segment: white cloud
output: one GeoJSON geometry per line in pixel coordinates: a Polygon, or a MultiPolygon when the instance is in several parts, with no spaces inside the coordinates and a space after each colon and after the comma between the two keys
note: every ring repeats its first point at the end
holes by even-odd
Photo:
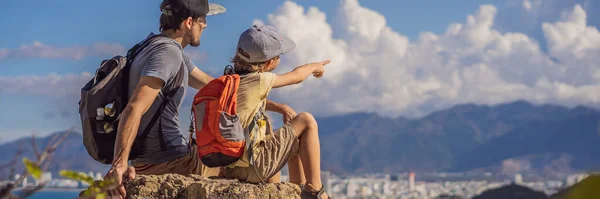
{"type": "Polygon", "coordinates": [[[544,3],[543,0],[509,0],[508,3],[509,6],[516,7],[520,7],[522,10],[531,14],[533,13],[537,13],[542,5],[544,5],[541,3],[544,3]]]}
{"type": "MultiPolygon", "coordinates": [[[[543,23],[542,27],[548,42],[550,53],[554,56],[558,57],[562,60],[576,61],[582,59],[588,58],[593,59],[597,59],[594,55],[600,55],[600,33],[596,27],[587,26],[587,14],[580,5],[575,5],[574,9],[570,12],[563,12],[560,22],[554,23],[543,23]]],[[[599,64],[597,62],[593,64],[599,64]]],[[[592,67],[598,67],[596,65],[592,67]]]]}
{"type": "MultiPolygon", "coordinates": [[[[80,90],[92,77],[91,73],[84,72],[80,74],[67,74],[65,75],[51,74],[43,76],[20,76],[12,77],[0,76],[0,100],[6,96],[25,96],[39,101],[40,105],[34,105],[35,112],[30,108],[18,107],[14,110],[31,111],[30,115],[26,118],[14,119],[26,121],[34,120],[37,122],[24,126],[21,123],[7,124],[0,128],[0,143],[30,134],[32,130],[46,131],[45,133],[51,133],[54,131],[48,131],[57,128],[66,128],[60,125],[74,126],[80,128],[78,121],[77,105],[80,98],[80,90]],[[30,131],[26,134],[21,133],[30,131]]],[[[18,114],[13,117],[23,117],[22,114],[18,114]]],[[[16,106],[25,105],[22,103],[17,103],[16,106]]],[[[5,117],[11,115],[11,113],[5,113],[5,117]]]]}
{"type": "Polygon", "coordinates": [[[532,8],[531,2],[528,0],[524,0],[522,5],[525,10],[530,11],[532,8]]]}
{"type": "Polygon", "coordinates": [[[10,49],[6,48],[0,49],[0,60],[13,59],[26,59],[47,58],[68,59],[79,60],[87,56],[92,56],[101,55],[112,56],[125,53],[124,47],[119,44],[115,44],[99,42],[89,46],[56,47],[44,44],[36,40],[33,44],[29,44],[23,45],[16,49],[10,49]]]}
{"type": "Polygon", "coordinates": [[[580,5],[587,12],[588,16],[587,23],[593,26],[600,26],[600,2],[593,0],[508,0],[508,6],[501,9],[497,17],[499,22],[494,25],[503,32],[520,31],[537,39],[544,40],[543,31],[541,27],[542,23],[547,22],[553,22],[558,20],[561,18],[561,14],[565,9],[569,9],[576,5],[580,5]]]}
{"type": "MultiPolygon", "coordinates": [[[[41,58],[64,59],[80,60],[87,56],[107,56],[107,58],[117,55],[126,55],[126,49],[122,45],[102,42],[98,42],[90,46],[82,46],[60,47],[51,46],[38,41],[36,41],[31,44],[22,45],[18,48],[14,49],[2,48],[0,50],[0,60],[15,59],[34,59],[41,58]]],[[[207,55],[204,51],[186,49],[185,52],[193,61],[201,62],[206,61],[207,55]]]]}
{"type": "MultiPolygon", "coordinates": [[[[298,47],[283,58],[281,66],[275,72],[286,72],[301,64],[329,59],[333,61],[326,69],[325,76],[320,79],[310,78],[301,84],[274,90],[270,96],[301,111],[309,111],[319,115],[327,115],[361,111],[372,111],[391,116],[403,115],[418,116],[459,103],[474,103],[493,104],[522,99],[540,103],[582,104],[600,106],[600,73],[598,68],[600,41],[597,29],[586,25],[585,11],[578,6],[569,9],[562,20],[544,24],[544,32],[551,51],[547,53],[540,49],[538,42],[523,33],[515,32],[503,33],[494,28],[497,9],[491,5],[482,5],[476,13],[467,17],[464,23],[450,24],[446,32],[440,35],[424,31],[417,41],[409,41],[406,36],[395,31],[386,25],[385,17],[375,11],[360,6],[357,0],[343,0],[333,23],[343,25],[332,27],[323,12],[314,7],[306,8],[289,1],[285,2],[275,13],[269,15],[265,21],[254,21],[272,25],[296,41],[298,47]],[[333,38],[333,31],[340,34],[340,38],[333,38]]],[[[532,1],[534,7],[538,1],[532,1]]]]}
{"type": "Polygon", "coordinates": [[[65,75],[51,74],[44,76],[16,76],[14,77],[0,76],[0,95],[11,94],[30,94],[54,97],[64,99],[70,99],[79,98],[79,91],[92,77],[91,73],[86,72],[79,74],[69,74],[65,75]]]}

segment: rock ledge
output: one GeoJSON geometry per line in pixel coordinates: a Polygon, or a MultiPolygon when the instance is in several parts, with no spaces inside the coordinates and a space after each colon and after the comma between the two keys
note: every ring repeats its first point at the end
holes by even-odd
{"type": "Polygon", "coordinates": [[[201,177],[197,175],[186,176],[175,174],[166,174],[162,175],[137,175],[135,179],[126,183],[127,198],[213,198],[278,198],[300,198],[300,187],[289,182],[263,184],[261,185],[257,184],[243,183],[237,180],[201,177]]]}

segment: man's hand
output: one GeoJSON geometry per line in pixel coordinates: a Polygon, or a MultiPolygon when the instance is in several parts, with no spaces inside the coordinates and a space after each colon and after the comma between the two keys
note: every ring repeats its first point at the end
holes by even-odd
{"type": "Polygon", "coordinates": [[[131,180],[135,178],[135,170],[133,167],[126,165],[113,165],[104,178],[104,181],[111,182],[110,184],[113,185],[117,185],[117,187],[112,189],[108,192],[108,198],[118,198],[122,199],[126,198],[126,191],[123,182],[124,178],[128,180],[131,180]]]}

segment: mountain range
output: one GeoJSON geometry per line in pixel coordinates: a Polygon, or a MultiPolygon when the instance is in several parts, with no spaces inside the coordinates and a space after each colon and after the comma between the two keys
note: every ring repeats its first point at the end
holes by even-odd
{"type": "MultiPolygon", "coordinates": [[[[93,160],[88,154],[82,142],[82,135],[78,132],[71,132],[61,144],[57,148],[50,158],[50,164],[47,169],[54,174],[57,175],[60,170],[66,169],[76,171],[81,171],[87,173],[90,171],[95,172],[104,172],[108,171],[109,165],[104,165],[93,160]]],[[[11,163],[14,159],[18,151],[23,151],[17,159],[14,174],[20,174],[24,168],[22,158],[27,158],[33,161],[37,159],[33,148],[32,137],[25,137],[20,139],[0,145],[0,150],[2,154],[0,157],[0,164],[6,167],[0,167],[0,180],[7,179],[11,171],[11,167],[6,165],[11,163]]],[[[36,147],[40,153],[56,136],[60,136],[67,131],[59,131],[45,137],[35,137],[36,147]]]]}
{"type": "MultiPolygon", "coordinates": [[[[596,155],[600,148],[600,111],[582,106],[572,108],[556,105],[536,105],[523,100],[494,106],[470,104],[459,105],[415,119],[402,117],[393,118],[385,117],[372,113],[358,113],[322,118],[317,118],[321,143],[322,169],[339,175],[375,172],[394,173],[411,171],[418,172],[445,171],[453,172],[472,171],[505,172],[531,172],[554,173],[596,169],[600,167],[600,156],[596,155]]],[[[81,134],[73,132],[58,149],[49,168],[53,172],[63,169],[83,171],[105,172],[109,167],[96,162],[89,157],[83,146],[81,134]]],[[[20,147],[24,149],[23,156],[33,158],[31,147],[31,137],[22,139],[0,145],[0,150],[3,154],[0,158],[0,165],[9,162],[20,147]]],[[[39,148],[47,144],[51,136],[35,139],[39,148]]],[[[9,169],[3,169],[0,173],[5,177],[9,169]]],[[[23,165],[19,159],[18,165],[23,165]]]]}
{"type": "Polygon", "coordinates": [[[355,114],[319,119],[323,168],[338,173],[354,173],[377,172],[393,173],[411,171],[419,172],[438,171],[472,171],[476,170],[500,172],[508,172],[516,170],[522,172],[566,172],[595,169],[600,162],[600,156],[595,155],[600,148],[600,111],[582,106],[571,108],[554,105],[535,105],[525,101],[517,101],[510,103],[492,106],[469,104],[455,106],[448,109],[432,113],[422,118],[416,119],[382,117],[376,114],[355,114]]]}

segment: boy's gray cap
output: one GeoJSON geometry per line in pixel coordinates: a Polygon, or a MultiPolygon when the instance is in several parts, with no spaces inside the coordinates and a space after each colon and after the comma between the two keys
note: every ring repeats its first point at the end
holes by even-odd
{"type": "Polygon", "coordinates": [[[264,62],[295,49],[296,43],[288,37],[281,34],[272,26],[264,25],[254,25],[241,34],[238,43],[236,54],[243,60],[250,63],[264,62]]]}

